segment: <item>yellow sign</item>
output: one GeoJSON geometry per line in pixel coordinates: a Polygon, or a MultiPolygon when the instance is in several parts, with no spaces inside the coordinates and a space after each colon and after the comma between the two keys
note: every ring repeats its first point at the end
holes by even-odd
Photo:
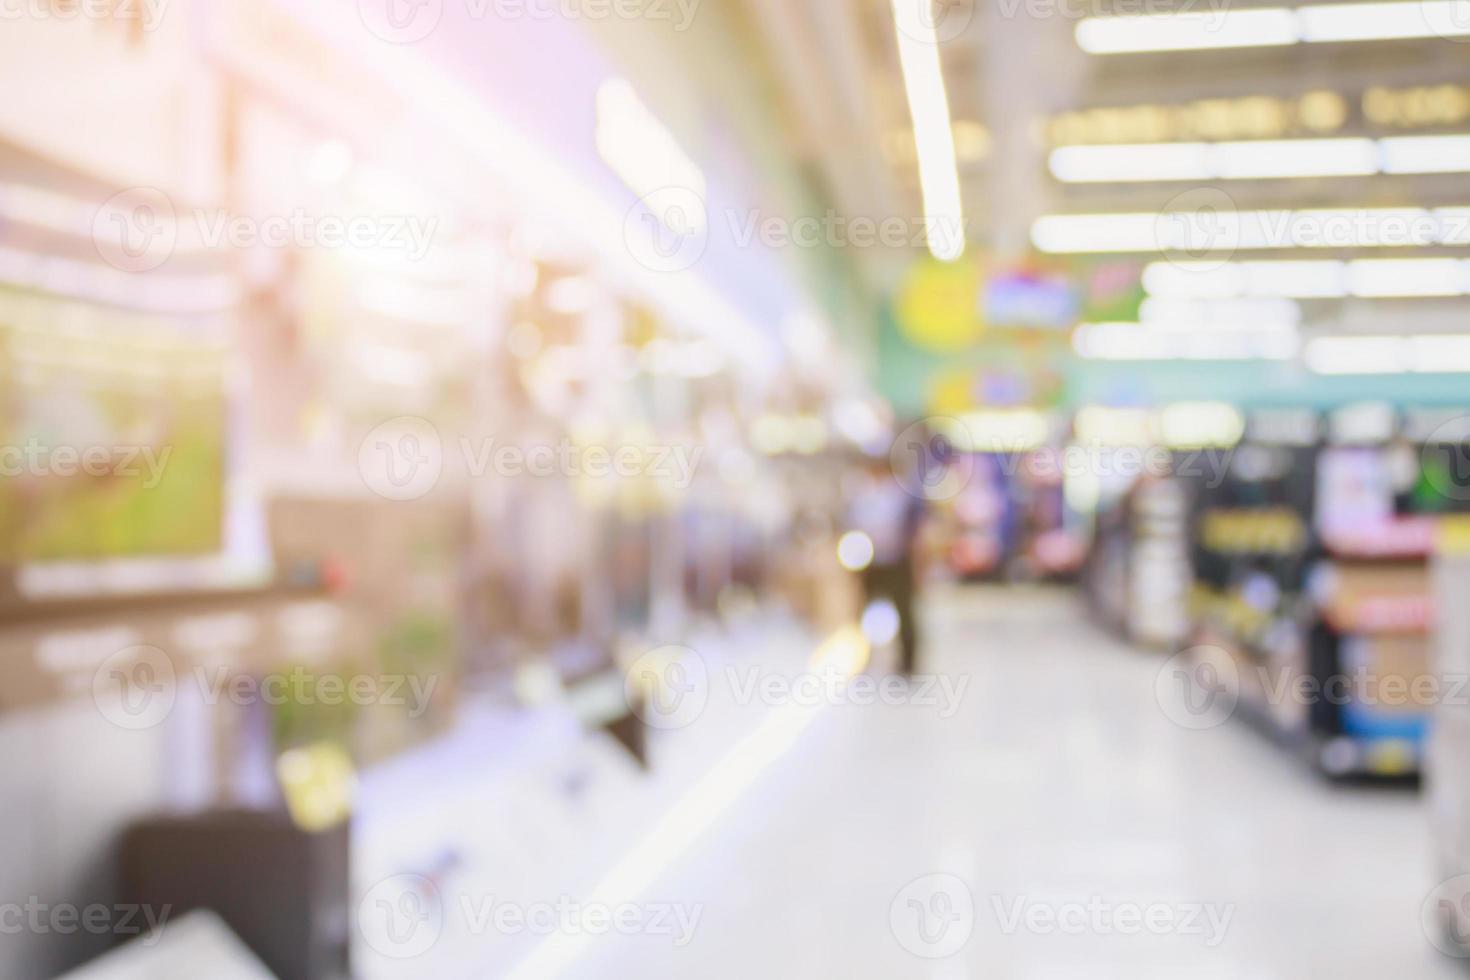
{"type": "Polygon", "coordinates": [[[1438,550],[1441,555],[1459,557],[1470,555],[1470,517],[1457,516],[1444,518],[1439,523],[1439,535],[1438,550]]]}
{"type": "Polygon", "coordinates": [[[914,265],[900,293],[896,307],[898,329],[909,342],[930,352],[951,353],[972,346],[985,330],[980,311],[982,273],[978,262],[966,257],[952,263],[925,258],[914,265]]]}

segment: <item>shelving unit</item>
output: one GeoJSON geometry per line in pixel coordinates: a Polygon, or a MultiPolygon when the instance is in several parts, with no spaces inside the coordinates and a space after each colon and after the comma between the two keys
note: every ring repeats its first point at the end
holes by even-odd
{"type": "MultiPolygon", "coordinates": [[[[1464,763],[1470,755],[1470,693],[1464,680],[1470,677],[1470,604],[1463,601],[1470,589],[1470,519],[1458,517],[1447,520],[1442,527],[1432,564],[1432,584],[1441,612],[1437,622],[1432,654],[1436,672],[1444,683],[1446,696],[1436,702],[1426,752],[1429,776],[1427,784],[1437,877],[1446,880],[1470,872],[1470,775],[1464,763]]],[[[1470,936],[1470,915],[1460,904],[1450,903],[1457,921],[1445,923],[1447,936],[1470,936]]]]}
{"type": "MultiPolygon", "coordinates": [[[[1419,509],[1436,502],[1418,491],[1423,475],[1399,464],[1425,448],[1405,437],[1422,427],[1382,406],[1353,406],[1333,417],[1325,441],[1249,439],[1239,447],[1229,480],[1201,496],[1194,524],[1196,587],[1192,597],[1193,643],[1225,649],[1237,665],[1236,714],[1264,730],[1330,778],[1413,779],[1422,769],[1436,674],[1429,651],[1439,615],[1428,568],[1440,518],[1419,509]]],[[[1457,502],[1442,498],[1437,504],[1448,510],[1457,502]]]]}

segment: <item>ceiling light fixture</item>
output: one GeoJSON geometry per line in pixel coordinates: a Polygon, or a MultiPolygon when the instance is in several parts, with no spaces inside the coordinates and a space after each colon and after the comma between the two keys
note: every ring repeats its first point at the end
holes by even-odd
{"type": "Polygon", "coordinates": [[[941,261],[954,261],[962,256],[965,249],[965,225],[953,130],[940,59],[936,18],[927,0],[892,0],[901,66],[913,125],[929,250],[941,261]]]}
{"type": "Polygon", "coordinates": [[[1220,179],[1224,180],[1358,176],[1381,174],[1429,174],[1470,172],[1470,134],[1446,134],[1417,137],[1268,140],[1203,143],[1198,142],[1063,146],[1053,150],[1048,161],[1052,175],[1064,183],[1130,183],[1220,179]]]}
{"type": "Polygon", "coordinates": [[[1332,43],[1470,36],[1469,0],[1406,0],[1399,2],[1316,4],[1300,8],[1272,8],[1132,16],[1089,17],[1079,22],[1074,32],[1078,45],[1087,53],[1105,55],[1294,45],[1300,43],[1332,43]]]}
{"type": "Polygon", "coordinates": [[[1173,250],[1202,257],[1227,251],[1262,250],[1375,248],[1470,244],[1470,208],[1455,207],[1430,210],[1421,208],[1347,208],[1257,211],[1239,211],[1202,208],[1192,211],[1055,215],[1041,216],[1032,226],[1032,241],[1041,251],[1057,254],[1106,253],[1152,253],[1173,250]]]}

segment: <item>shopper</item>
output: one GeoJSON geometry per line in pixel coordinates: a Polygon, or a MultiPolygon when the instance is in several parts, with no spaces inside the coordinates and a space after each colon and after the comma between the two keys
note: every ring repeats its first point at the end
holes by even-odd
{"type": "Polygon", "coordinates": [[[866,605],[885,599],[897,610],[901,672],[908,677],[916,670],[919,637],[914,608],[918,582],[916,553],[924,511],[922,499],[908,493],[881,460],[869,463],[863,482],[851,501],[850,522],[853,528],[867,535],[872,545],[872,560],[862,572],[866,605]]]}

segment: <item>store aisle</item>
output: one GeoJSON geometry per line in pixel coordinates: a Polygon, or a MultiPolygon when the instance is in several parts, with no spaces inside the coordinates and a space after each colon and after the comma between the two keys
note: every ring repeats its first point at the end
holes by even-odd
{"type": "Polygon", "coordinates": [[[1092,627],[1069,591],[953,590],[929,599],[927,669],[970,683],[951,717],[939,703],[832,705],[638,897],[643,907],[698,921],[692,930],[600,938],[566,972],[572,976],[820,977],[1161,977],[1276,978],[1458,975],[1420,931],[1419,908],[1433,884],[1425,812],[1414,792],[1332,788],[1239,723],[1200,733],[1177,728],[1157,709],[1152,689],[1162,657],[1130,649],[1092,627]]]}

